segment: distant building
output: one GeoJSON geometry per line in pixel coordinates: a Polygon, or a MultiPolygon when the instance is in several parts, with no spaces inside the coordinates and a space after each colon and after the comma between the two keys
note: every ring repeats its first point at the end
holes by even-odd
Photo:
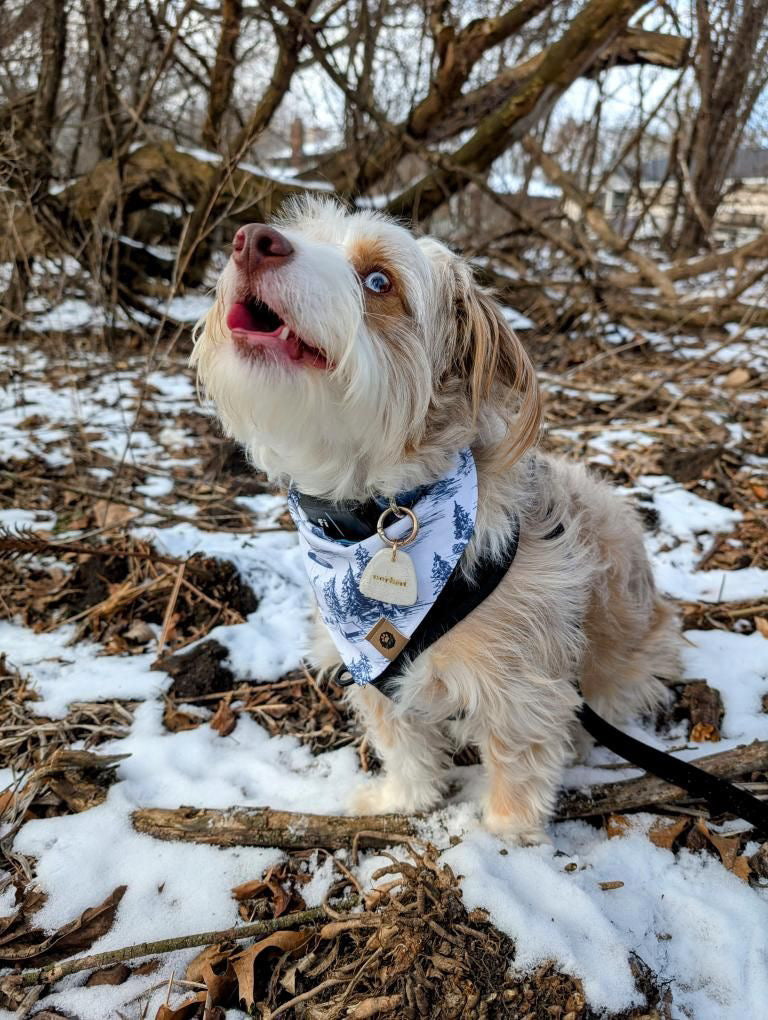
{"type": "MultiPolygon", "coordinates": [[[[713,230],[714,239],[721,243],[745,243],[768,228],[768,149],[744,148],[737,153],[728,170],[725,193],[716,215],[713,230]]],[[[646,202],[651,201],[647,214],[661,231],[667,224],[677,187],[674,176],[661,186],[667,174],[667,156],[652,159],[641,164],[639,174],[623,169],[612,176],[607,183],[603,197],[603,211],[612,221],[625,220],[631,223],[640,215],[646,202]]]]}

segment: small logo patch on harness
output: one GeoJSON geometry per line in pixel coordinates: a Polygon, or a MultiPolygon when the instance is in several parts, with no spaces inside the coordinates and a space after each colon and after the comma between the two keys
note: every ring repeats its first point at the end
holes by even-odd
{"type": "Polygon", "coordinates": [[[383,616],[366,636],[366,640],[384,656],[392,662],[407,645],[408,638],[401,633],[393,623],[383,616]]]}

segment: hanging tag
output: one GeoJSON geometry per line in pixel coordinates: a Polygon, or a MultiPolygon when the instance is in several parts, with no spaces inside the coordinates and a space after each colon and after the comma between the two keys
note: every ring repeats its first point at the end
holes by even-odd
{"type": "Polygon", "coordinates": [[[379,550],[367,565],[360,579],[359,589],[362,594],[374,600],[401,606],[411,606],[416,603],[418,596],[417,580],[414,565],[409,555],[401,550],[394,544],[392,548],[379,550]]]}
{"type": "Polygon", "coordinates": [[[397,506],[392,500],[389,507],[380,515],[377,526],[377,532],[381,540],[389,547],[378,551],[373,557],[364,570],[359,583],[359,589],[362,594],[374,600],[401,606],[413,606],[419,596],[415,569],[410,556],[402,551],[402,547],[413,541],[419,532],[419,523],[413,511],[407,508],[397,506]],[[391,513],[398,517],[409,516],[412,528],[410,534],[395,540],[389,538],[384,529],[386,518],[391,513]]]}

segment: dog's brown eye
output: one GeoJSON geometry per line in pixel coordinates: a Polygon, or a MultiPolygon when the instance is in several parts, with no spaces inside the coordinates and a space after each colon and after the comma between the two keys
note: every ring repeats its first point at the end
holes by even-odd
{"type": "Polygon", "coordinates": [[[363,279],[363,283],[365,287],[374,293],[379,294],[384,294],[389,292],[392,288],[392,284],[388,276],[380,270],[376,270],[367,274],[363,279]]]}

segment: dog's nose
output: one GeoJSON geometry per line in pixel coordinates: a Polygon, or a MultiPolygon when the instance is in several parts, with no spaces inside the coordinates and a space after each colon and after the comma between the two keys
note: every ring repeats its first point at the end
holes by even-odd
{"type": "Polygon", "coordinates": [[[233,259],[238,266],[253,272],[268,266],[276,267],[282,262],[286,261],[294,252],[294,248],[288,239],[276,229],[262,224],[255,223],[242,226],[235,235],[233,245],[233,259]]]}

